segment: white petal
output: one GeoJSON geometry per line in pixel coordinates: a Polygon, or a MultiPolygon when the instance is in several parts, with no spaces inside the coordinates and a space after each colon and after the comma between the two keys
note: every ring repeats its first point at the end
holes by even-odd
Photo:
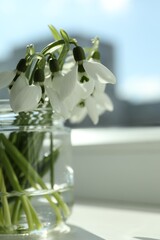
{"type": "Polygon", "coordinates": [[[99,115],[96,107],[96,103],[93,97],[88,97],[85,102],[86,107],[88,112],[88,114],[94,124],[97,124],[99,119],[99,115]]]}
{"type": "Polygon", "coordinates": [[[73,55],[71,55],[67,57],[63,66],[62,72],[65,74],[69,72],[75,65],[75,61],[73,55]]]}
{"type": "Polygon", "coordinates": [[[0,72],[0,89],[7,87],[8,87],[14,78],[16,74],[14,71],[9,71],[11,72],[0,72]]]}
{"type": "Polygon", "coordinates": [[[53,88],[58,92],[61,99],[63,100],[71,94],[75,86],[77,78],[77,66],[73,66],[75,67],[71,69],[73,70],[69,72],[65,75],[64,76],[59,74],[60,75],[56,75],[53,79],[53,88]]]}
{"type": "Polygon", "coordinates": [[[50,88],[54,87],[53,86],[53,85],[52,81],[51,76],[47,78],[46,78],[44,82],[44,86],[50,88]]]}
{"type": "Polygon", "coordinates": [[[80,83],[79,84],[83,91],[81,92],[83,92],[82,95],[83,99],[85,99],[93,93],[95,85],[95,81],[91,79],[90,78],[88,82],[80,83]]]}
{"type": "Polygon", "coordinates": [[[42,92],[40,86],[35,86],[33,85],[29,86],[29,85],[25,87],[17,94],[16,91],[12,91],[10,95],[10,102],[11,108],[12,108],[14,112],[20,112],[25,111],[23,112],[30,111],[31,111],[37,108],[39,102],[41,98],[42,92]]]}
{"type": "Polygon", "coordinates": [[[55,92],[53,88],[46,88],[46,91],[48,96],[50,100],[51,105],[54,111],[62,116],[66,119],[67,119],[69,115],[69,111],[68,113],[67,109],[62,101],[60,100],[58,95],[56,91],[55,92]]]}
{"type": "Polygon", "coordinates": [[[12,88],[11,89],[10,94],[12,94],[12,91],[16,97],[17,94],[20,94],[18,93],[26,87],[29,86],[28,80],[22,73],[16,80],[13,84],[12,88]]]}
{"type": "Polygon", "coordinates": [[[93,79],[98,80],[103,83],[112,83],[112,84],[116,83],[116,79],[113,73],[106,67],[100,63],[96,62],[94,62],[84,61],[83,65],[88,75],[89,76],[93,79]]]}
{"type": "Polygon", "coordinates": [[[113,111],[114,107],[112,102],[110,98],[107,94],[103,93],[99,94],[100,93],[96,93],[95,95],[94,93],[94,97],[96,102],[98,106],[101,110],[102,112],[102,108],[104,110],[113,111]]]}
{"type": "Polygon", "coordinates": [[[55,110],[57,112],[59,112],[61,108],[60,107],[60,106],[57,94],[54,90],[55,89],[51,88],[47,87],[46,90],[48,96],[52,107],[54,111],[55,110]]]}
{"type": "Polygon", "coordinates": [[[70,122],[73,123],[78,123],[82,121],[86,116],[87,115],[87,111],[85,107],[76,106],[73,110],[72,114],[71,112],[70,122]]]}
{"type": "Polygon", "coordinates": [[[100,93],[105,91],[106,85],[98,81],[95,81],[95,90],[96,92],[100,92],[100,93]]]}
{"type": "Polygon", "coordinates": [[[84,100],[84,96],[86,96],[83,89],[82,88],[80,83],[78,81],[75,86],[74,90],[71,95],[66,98],[65,100],[65,104],[69,111],[72,111],[75,106],[80,102],[83,100],[84,100]]]}

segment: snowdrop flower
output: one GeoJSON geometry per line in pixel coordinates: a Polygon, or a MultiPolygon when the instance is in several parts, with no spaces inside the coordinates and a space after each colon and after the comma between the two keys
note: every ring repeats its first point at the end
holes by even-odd
{"type": "Polygon", "coordinates": [[[4,72],[0,72],[0,89],[7,87],[10,87],[11,85],[21,73],[26,71],[26,59],[20,59],[20,60],[17,65],[16,68],[16,70],[4,72]]]}
{"type": "Polygon", "coordinates": [[[62,71],[63,73],[64,74],[68,73],[74,66],[75,65],[75,61],[73,55],[72,56],[70,52],[70,55],[66,57],[65,63],[64,63],[62,71]]]}
{"type": "Polygon", "coordinates": [[[16,70],[13,71],[3,72],[0,73],[0,88],[9,87],[10,91],[10,105],[13,111],[17,113],[22,111],[26,112],[27,111],[31,111],[37,107],[42,95],[42,91],[40,86],[32,84],[29,84],[29,80],[25,77],[24,71],[25,72],[27,67],[26,63],[26,59],[21,59],[17,65],[16,70]]]}
{"type": "Polygon", "coordinates": [[[24,112],[33,110],[37,107],[42,95],[42,91],[40,86],[33,85],[29,85],[29,81],[28,80],[25,76],[24,74],[21,74],[16,80],[13,84],[13,85],[10,91],[10,104],[13,111],[17,113],[20,112],[24,111],[24,112]]]}
{"type": "Polygon", "coordinates": [[[67,110],[69,115],[72,115],[73,109],[83,100],[81,99],[85,99],[89,96],[87,91],[85,90],[87,89],[82,88],[80,83],[78,82],[76,82],[76,84],[74,88],[74,91],[66,98],[64,103],[65,107],[67,110]]]}
{"type": "Polygon", "coordinates": [[[51,105],[54,110],[60,114],[65,118],[69,117],[68,116],[68,111],[64,103],[65,99],[73,92],[75,85],[74,75],[75,77],[76,75],[76,69],[72,71],[70,71],[65,75],[63,75],[61,71],[59,71],[58,61],[55,59],[51,59],[49,63],[50,63],[50,69],[52,73],[50,77],[45,81],[45,88],[50,101],[51,105]]]}
{"type": "Polygon", "coordinates": [[[70,118],[72,123],[79,122],[80,122],[86,117],[87,113],[94,124],[97,124],[99,120],[99,116],[104,112],[107,111],[105,110],[112,111],[113,109],[113,104],[111,100],[107,94],[105,92],[105,85],[99,82],[96,82],[94,91],[93,92],[90,96],[83,100],[83,99],[74,107],[70,118]]]}
{"type": "Polygon", "coordinates": [[[74,57],[76,62],[78,63],[78,72],[82,74],[80,75],[83,75],[80,81],[83,83],[83,82],[88,80],[94,81],[98,81],[102,83],[109,83],[114,84],[116,83],[116,79],[114,75],[109,69],[99,62],[95,61],[92,60],[88,61],[85,59],[85,55],[84,50],[80,47],[78,46],[73,49],[73,51],[74,57]]]}
{"type": "MultiPolygon", "coordinates": [[[[71,69],[72,73],[71,78],[72,76],[76,83],[76,88],[74,89],[74,93],[71,97],[70,95],[70,101],[68,98],[66,102],[70,102],[70,104],[67,104],[70,109],[71,112],[75,106],[83,101],[89,106],[93,103],[94,100],[92,96],[95,91],[97,83],[105,84],[110,83],[114,84],[116,82],[116,78],[110,70],[100,63],[95,61],[87,61],[85,58],[85,54],[82,48],[78,46],[73,49],[73,52],[76,63],[75,66],[71,69]]],[[[92,115],[91,111],[90,110],[90,115],[92,115]]],[[[91,109],[90,106],[89,109],[91,109]]],[[[96,122],[96,120],[93,121],[96,122]]]]}
{"type": "Polygon", "coordinates": [[[65,31],[61,30],[59,35],[53,27],[54,36],[59,36],[53,43],[49,44],[40,52],[36,52],[33,45],[28,45],[25,58],[20,60],[15,70],[10,72],[0,73],[0,88],[9,87],[10,97],[10,105],[14,112],[31,111],[40,106],[45,107],[50,105],[54,111],[62,116],[66,119],[71,118],[71,121],[81,121],[88,114],[95,125],[98,121],[100,116],[105,110],[112,111],[113,109],[113,105],[109,97],[105,92],[105,88],[108,83],[113,84],[117,81],[112,72],[106,67],[100,63],[98,50],[99,40],[95,39],[88,55],[88,59],[86,59],[85,53],[82,47],[78,46],[76,40],[69,37],[65,31]],[[69,47],[74,44],[74,48],[69,47]]]}
{"type": "Polygon", "coordinates": [[[51,104],[53,110],[65,118],[67,118],[68,114],[63,102],[64,102],[65,97],[66,93],[65,95],[63,88],[64,84],[63,80],[64,81],[63,75],[60,74],[62,73],[55,73],[53,80],[51,77],[47,79],[46,78],[45,84],[45,88],[46,92],[51,104]],[[60,93],[64,93],[64,95],[62,94],[60,93]]]}
{"type": "Polygon", "coordinates": [[[74,73],[78,72],[78,75],[73,76],[76,82],[74,93],[66,99],[66,104],[71,115],[70,117],[72,122],[80,121],[88,114],[94,124],[97,124],[99,119],[99,115],[106,111],[106,110],[111,111],[113,110],[113,105],[110,99],[105,92],[105,86],[108,82],[113,84],[116,82],[116,78],[110,70],[103,65],[97,61],[90,60],[90,61],[85,60],[85,56],[82,47],[74,47],[74,57],[77,62],[72,69],[74,73]]]}

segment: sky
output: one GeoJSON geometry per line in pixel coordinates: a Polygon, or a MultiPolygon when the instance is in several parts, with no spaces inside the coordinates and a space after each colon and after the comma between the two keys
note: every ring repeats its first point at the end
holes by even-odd
{"type": "Polygon", "coordinates": [[[115,51],[114,57],[115,61],[115,72],[117,79],[117,84],[118,94],[122,97],[136,102],[143,101],[155,101],[160,98],[160,36],[159,27],[160,17],[159,13],[160,5],[160,0],[73,0],[29,0],[25,1],[17,0],[1,0],[0,9],[0,26],[1,30],[0,45],[0,61],[6,59],[12,53],[13,49],[19,46],[24,46],[39,39],[44,39],[49,38],[51,34],[48,28],[48,24],[52,24],[57,28],[62,28],[71,33],[77,34],[81,34],[89,38],[97,36],[102,40],[113,44],[115,51]]]}

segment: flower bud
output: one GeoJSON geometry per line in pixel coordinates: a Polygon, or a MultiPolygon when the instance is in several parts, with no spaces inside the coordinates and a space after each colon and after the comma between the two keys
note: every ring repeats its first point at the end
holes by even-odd
{"type": "Polygon", "coordinates": [[[42,69],[37,68],[35,71],[34,76],[34,82],[44,82],[45,77],[44,74],[44,70],[42,69]]]}
{"type": "Polygon", "coordinates": [[[77,46],[73,49],[73,53],[75,61],[77,62],[81,61],[85,59],[85,53],[82,47],[78,46],[77,46]]]}
{"type": "Polygon", "coordinates": [[[99,61],[100,59],[100,52],[99,51],[95,51],[92,56],[92,58],[99,61]]]}
{"type": "Polygon", "coordinates": [[[18,63],[16,69],[17,71],[21,72],[25,72],[27,68],[26,61],[26,59],[21,59],[18,63]]]}
{"type": "Polygon", "coordinates": [[[59,70],[59,64],[57,59],[53,58],[51,59],[49,59],[49,64],[50,70],[52,73],[60,71],[59,70]]]}

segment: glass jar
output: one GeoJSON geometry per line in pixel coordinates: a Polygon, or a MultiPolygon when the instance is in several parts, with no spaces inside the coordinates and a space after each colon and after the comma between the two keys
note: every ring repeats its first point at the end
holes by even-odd
{"type": "Polygon", "coordinates": [[[45,239],[45,237],[57,230],[62,231],[68,229],[65,223],[71,212],[73,201],[73,185],[72,152],[70,137],[70,130],[63,125],[63,121],[53,113],[51,109],[44,108],[38,109],[32,112],[16,114],[10,109],[8,102],[2,100],[0,103],[0,238],[7,239],[45,239]]]}

